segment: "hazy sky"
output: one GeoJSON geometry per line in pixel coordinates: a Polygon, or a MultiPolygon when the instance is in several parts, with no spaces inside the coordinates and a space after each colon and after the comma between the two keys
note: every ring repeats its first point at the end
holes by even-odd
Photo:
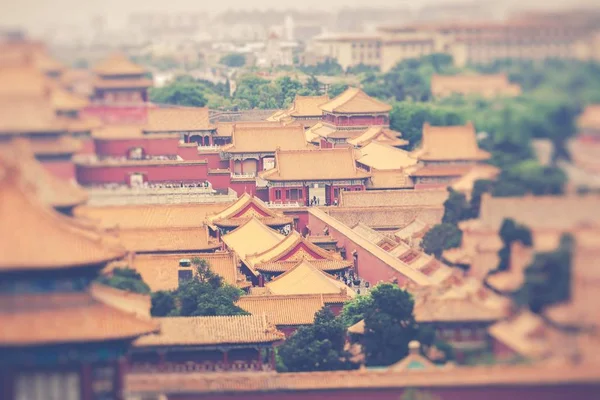
{"type": "MultiPolygon", "coordinates": [[[[481,1],[487,4],[491,1],[497,4],[498,0],[350,0],[243,0],[88,0],[0,0],[0,27],[19,27],[24,26],[39,32],[44,27],[49,27],[58,25],[62,27],[72,26],[84,26],[89,25],[90,19],[96,15],[105,16],[108,27],[118,27],[124,23],[128,14],[138,11],[183,12],[201,12],[214,13],[224,11],[228,9],[264,9],[268,8],[281,9],[291,8],[308,10],[333,9],[345,7],[368,6],[384,6],[391,7],[406,6],[414,8],[427,4],[444,3],[460,3],[481,1]]],[[[519,4],[542,4],[562,2],[572,3],[582,1],[592,2],[597,0],[529,0],[525,2],[521,0],[499,0],[504,3],[508,2],[519,4]]]]}

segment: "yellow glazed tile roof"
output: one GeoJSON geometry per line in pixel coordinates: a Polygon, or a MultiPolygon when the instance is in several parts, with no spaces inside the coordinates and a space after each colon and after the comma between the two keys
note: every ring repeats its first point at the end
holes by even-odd
{"type": "Polygon", "coordinates": [[[149,108],[147,111],[147,120],[143,130],[147,132],[179,132],[207,131],[217,129],[214,125],[210,123],[209,116],[209,110],[205,107],[200,108],[186,107],[171,107],[167,108],[149,108]]]}
{"type": "Polygon", "coordinates": [[[378,170],[399,170],[416,165],[418,161],[416,158],[412,157],[409,152],[379,142],[373,141],[360,149],[359,152],[360,156],[357,158],[357,162],[378,170]]]}
{"type": "Polygon", "coordinates": [[[160,325],[160,332],[137,339],[134,343],[134,347],[173,346],[191,346],[237,344],[272,343],[284,339],[284,334],[278,331],[268,320],[264,315],[240,315],[236,316],[214,316],[154,318],[153,321],[160,325]]]}
{"type": "Polygon", "coordinates": [[[430,161],[472,160],[485,160],[491,158],[488,152],[479,149],[476,138],[474,125],[470,122],[463,126],[432,126],[425,122],[423,128],[423,135],[421,147],[413,153],[419,160],[430,161]]]}
{"type": "Polygon", "coordinates": [[[0,157],[0,238],[0,255],[0,270],[8,271],[13,270],[60,269],[106,263],[125,256],[125,249],[117,244],[115,240],[102,232],[78,224],[74,219],[58,213],[45,204],[36,196],[34,188],[27,181],[17,163],[0,157]],[[34,236],[44,240],[31,240],[34,236]]]}
{"type": "Polygon", "coordinates": [[[364,131],[361,135],[349,140],[347,142],[356,147],[362,147],[374,142],[386,144],[392,146],[404,146],[410,143],[406,140],[401,138],[402,134],[381,126],[373,126],[364,131]]]}
{"type": "Polygon", "coordinates": [[[263,201],[247,193],[243,193],[237,200],[228,207],[220,212],[207,216],[206,220],[208,225],[213,227],[218,226],[239,226],[253,216],[255,216],[264,223],[269,226],[282,225],[287,223],[291,224],[293,219],[270,209],[263,201]]]}
{"type": "Polygon", "coordinates": [[[408,190],[402,191],[392,190],[370,191],[348,191],[340,193],[340,207],[376,207],[393,206],[397,207],[404,206],[408,207],[425,206],[443,206],[449,194],[447,190],[431,189],[419,189],[415,190],[408,190]]]}
{"type": "Polygon", "coordinates": [[[216,253],[193,253],[171,254],[136,254],[133,260],[132,268],[139,272],[143,279],[150,287],[152,291],[167,290],[172,290],[177,289],[179,283],[178,278],[178,266],[181,259],[190,259],[197,257],[208,262],[211,270],[223,278],[224,282],[233,286],[242,287],[247,287],[248,283],[243,275],[238,272],[236,263],[232,254],[228,252],[220,252],[216,253]]]}
{"type": "Polygon", "coordinates": [[[295,181],[318,180],[341,180],[364,179],[370,176],[367,173],[356,168],[353,151],[350,147],[343,149],[325,149],[305,150],[275,151],[276,165],[273,169],[261,172],[259,175],[264,179],[270,181],[295,181]]]}
{"type": "Polygon", "coordinates": [[[266,315],[269,321],[277,326],[286,325],[306,325],[313,324],[315,314],[324,307],[325,303],[322,294],[311,294],[307,295],[250,295],[242,296],[236,304],[246,311],[254,315],[266,315]]]}
{"type": "Polygon", "coordinates": [[[291,125],[283,127],[262,127],[258,128],[252,127],[235,127],[233,132],[232,143],[223,147],[222,151],[228,153],[271,153],[276,151],[276,149],[287,150],[298,150],[307,149],[308,145],[305,140],[304,131],[302,125],[291,125]]]}
{"type": "Polygon", "coordinates": [[[32,151],[32,147],[26,139],[12,140],[12,145],[0,145],[0,158],[12,158],[14,163],[20,164],[22,179],[34,187],[35,195],[44,203],[53,207],[72,207],[85,203],[88,197],[84,189],[75,184],[59,178],[55,176],[44,168],[35,158],[32,151]]]}
{"type": "Polygon", "coordinates": [[[268,227],[255,217],[251,217],[247,222],[228,234],[223,236],[222,239],[229,249],[236,253],[245,263],[248,256],[270,249],[284,240],[285,236],[268,227]]]}
{"type": "Polygon", "coordinates": [[[367,95],[367,94],[360,89],[356,88],[348,88],[348,89],[335,98],[328,102],[321,105],[321,109],[327,112],[336,113],[347,113],[351,114],[362,113],[386,113],[391,110],[391,106],[367,95]]]}
{"type": "Polygon", "coordinates": [[[270,281],[265,285],[273,295],[322,294],[328,293],[335,294],[344,291],[352,298],[356,294],[342,282],[337,280],[313,266],[311,261],[306,260],[302,260],[289,270],[281,275],[270,281]]]}
{"type": "Polygon", "coordinates": [[[93,70],[96,74],[109,76],[112,75],[138,75],[145,74],[146,70],[142,67],[130,61],[124,54],[114,53],[94,66],[93,70]]]}

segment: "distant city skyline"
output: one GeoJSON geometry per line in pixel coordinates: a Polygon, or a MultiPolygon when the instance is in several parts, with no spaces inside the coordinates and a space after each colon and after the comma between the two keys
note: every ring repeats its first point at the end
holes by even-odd
{"type": "MultiPolygon", "coordinates": [[[[154,12],[177,13],[185,12],[214,14],[230,10],[264,10],[268,9],[281,10],[292,9],[302,11],[310,11],[321,10],[332,11],[343,8],[370,7],[407,8],[416,9],[427,5],[461,3],[474,3],[486,0],[428,0],[417,3],[406,0],[332,0],[325,2],[318,0],[305,0],[300,3],[277,0],[255,0],[248,2],[237,0],[222,0],[218,2],[200,2],[195,0],[92,0],[85,2],[78,0],[22,0],[15,2],[1,0],[0,27],[25,29],[33,34],[39,35],[52,28],[59,28],[63,29],[71,27],[81,29],[89,28],[93,18],[98,16],[103,17],[107,29],[117,29],[125,26],[128,16],[137,12],[154,12]]],[[[572,7],[575,3],[592,5],[594,0],[565,1],[567,0],[534,0],[524,4],[515,0],[505,0],[500,3],[510,8],[515,5],[527,7],[552,6],[563,3],[572,7]]]]}

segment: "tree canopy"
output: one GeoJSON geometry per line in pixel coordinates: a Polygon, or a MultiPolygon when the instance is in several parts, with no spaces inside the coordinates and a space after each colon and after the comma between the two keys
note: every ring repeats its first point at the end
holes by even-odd
{"type": "Polygon", "coordinates": [[[390,365],[405,357],[408,353],[408,343],[416,338],[418,332],[413,313],[414,301],[409,293],[392,284],[386,283],[375,286],[370,292],[373,304],[365,313],[365,323],[364,348],[368,365],[390,365]]]}
{"type": "Polygon", "coordinates": [[[230,285],[223,283],[222,278],[213,272],[206,261],[196,257],[191,260],[196,272],[191,279],[180,282],[178,288],[172,291],[160,291],[152,294],[152,315],[157,317],[164,316],[209,316],[232,315],[244,315],[248,313],[234,304],[242,294],[241,290],[230,285]]]}
{"type": "Polygon", "coordinates": [[[337,76],[343,74],[343,69],[337,61],[333,59],[328,59],[313,65],[308,65],[300,67],[301,70],[307,74],[312,75],[337,76]]]}
{"type": "Polygon", "coordinates": [[[521,288],[516,292],[515,297],[517,303],[529,307],[534,313],[539,313],[549,306],[555,304],[563,302],[569,299],[571,286],[571,271],[574,241],[571,235],[565,233],[561,238],[558,248],[554,251],[536,253],[534,260],[525,270],[525,280],[521,288]]]}
{"type": "Polygon", "coordinates": [[[246,58],[245,55],[237,53],[230,53],[228,54],[223,56],[219,61],[220,63],[229,67],[240,67],[244,66],[246,62],[246,58]]]}
{"type": "Polygon", "coordinates": [[[136,270],[129,268],[114,268],[109,275],[101,275],[97,280],[99,283],[122,290],[144,294],[150,293],[150,288],[143,280],[140,274],[136,270]]]}
{"type": "Polygon", "coordinates": [[[163,87],[157,88],[152,88],[150,91],[150,100],[157,103],[178,105],[185,106],[202,107],[206,106],[208,101],[200,85],[193,82],[178,82],[176,81],[163,87]]]}
{"type": "Polygon", "coordinates": [[[278,352],[283,369],[287,372],[322,371],[350,369],[358,367],[349,361],[350,354],[344,349],[346,328],[342,322],[336,318],[328,307],[325,307],[315,315],[314,324],[301,327],[279,347],[278,352]]]}
{"type": "Polygon", "coordinates": [[[421,246],[426,253],[431,254],[438,258],[442,255],[443,251],[452,248],[460,246],[462,238],[462,232],[456,225],[448,223],[444,223],[433,226],[424,236],[421,245],[421,246]]]}

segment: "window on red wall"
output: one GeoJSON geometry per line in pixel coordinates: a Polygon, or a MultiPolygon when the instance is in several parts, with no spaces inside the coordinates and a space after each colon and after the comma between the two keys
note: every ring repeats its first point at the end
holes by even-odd
{"type": "Polygon", "coordinates": [[[281,200],[281,191],[280,189],[276,189],[275,192],[275,199],[277,200],[281,200]]]}
{"type": "Polygon", "coordinates": [[[335,199],[339,198],[340,189],[338,188],[334,188],[334,198],[337,198],[335,199]]]}

